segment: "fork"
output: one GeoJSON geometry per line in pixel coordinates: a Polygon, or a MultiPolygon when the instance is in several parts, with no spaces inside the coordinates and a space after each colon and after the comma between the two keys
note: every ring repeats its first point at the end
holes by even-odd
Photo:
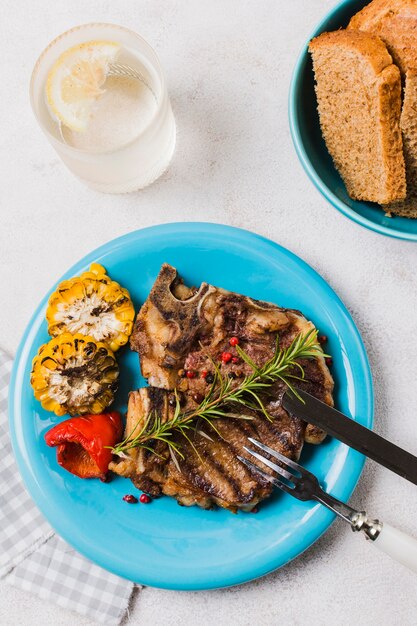
{"type": "Polygon", "coordinates": [[[358,511],[337,499],[322,489],[316,476],[297,463],[253,438],[247,438],[254,445],[269,456],[266,456],[244,445],[244,450],[272,470],[274,474],[267,473],[250,460],[240,455],[236,457],[251,470],[257,472],[266,480],[287,493],[302,501],[314,500],[322,504],[350,524],[353,531],[360,531],[364,533],[365,538],[369,540],[383,552],[417,573],[417,540],[396,529],[391,526],[376,519],[370,519],[364,511],[358,511]],[[277,459],[279,464],[272,462],[269,457],[277,459]]]}

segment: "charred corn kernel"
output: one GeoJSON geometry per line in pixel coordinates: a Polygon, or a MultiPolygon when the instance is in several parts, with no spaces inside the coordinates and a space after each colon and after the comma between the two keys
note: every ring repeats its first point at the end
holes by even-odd
{"type": "Polygon", "coordinates": [[[92,264],[89,271],[85,272],[79,276],[62,282],[50,297],[46,313],[49,334],[54,338],[64,332],[79,333],[93,337],[97,341],[105,342],[113,352],[118,350],[122,345],[126,344],[133,328],[134,316],[134,308],[128,291],[120,286],[117,282],[111,280],[102,266],[98,264],[92,264]]]}
{"type": "Polygon", "coordinates": [[[100,413],[112,403],[118,383],[119,370],[114,354],[104,342],[97,342],[93,337],[80,334],[63,333],[40,347],[37,355],[33,360],[31,376],[31,383],[36,399],[40,401],[43,408],[60,416],[68,413],[72,415],[90,413],[100,413]]]}

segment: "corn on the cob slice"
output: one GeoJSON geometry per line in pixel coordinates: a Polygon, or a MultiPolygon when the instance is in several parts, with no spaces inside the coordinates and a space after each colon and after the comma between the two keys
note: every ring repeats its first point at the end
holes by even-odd
{"type": "Polygon", "coordinates": [[[35,396],[41,403],[43,408],[53,412],[59,416],[69,413],[70,415],[90,413],[100,413],[112,403],[118,382],[119,370],[114,354],[105,343],[95,341],[93,337],[79,334],[64,333],[40,347],[37,355],[33,360],[31,376],[31,383],[35,396]]]}
{"type": "Polygon", "coordinates": [[[89,271],[85,272],[79,276],[62,282],[50,297],[46,314],[49,334],[54,338],[64,332],[79,333],[93,337],[97,341],[105,342],[114,352],[121,346],[126,344],[132,331],[134,318],[134,308],[128,291],[120,286],[117,282],[111,280],[103,267],[97,264],[92,264],[89,271]]]}

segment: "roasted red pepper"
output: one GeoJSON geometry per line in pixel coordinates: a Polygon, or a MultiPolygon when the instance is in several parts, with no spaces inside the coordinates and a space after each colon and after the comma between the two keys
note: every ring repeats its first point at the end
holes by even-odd
{"type": "Polygon", "coordinates": [[[112,459],[112,453],[110,448],[121,440],[123,429],[122,418],[118,412],[87,415],[68,419],[55,426],[45,434],[45,440],[48,446],[52,447],[57,446],[57,459],[59,464],[70,472],[82,478],[98,478],[105,480],[109,464],[112,459]]]}

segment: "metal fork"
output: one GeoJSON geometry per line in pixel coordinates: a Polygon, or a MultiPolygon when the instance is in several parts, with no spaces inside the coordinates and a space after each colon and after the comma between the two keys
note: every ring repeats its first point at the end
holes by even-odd
{"type": "Polygon", "coordinates": [[[368,517],[365,511],[358,511],[337,499],[322,489],[316,476],[294,461],[260,442],[252,438],[247,438],[251,443],[269,456],[278,460],[279,464],[273,462],[269,458],[250,448],[244,446],[244,450],[266,466],[273,470],[275,474],[270,474],[248,459],[240,455],[236,457],[252,471],[256,471],[266,480],[287,493],[302,501],[314,500],[322,504],[349,523],[353,531],[362,531],[367,539],[385,553],[417,573],[417,540],[386,524],[368,517]]]}

